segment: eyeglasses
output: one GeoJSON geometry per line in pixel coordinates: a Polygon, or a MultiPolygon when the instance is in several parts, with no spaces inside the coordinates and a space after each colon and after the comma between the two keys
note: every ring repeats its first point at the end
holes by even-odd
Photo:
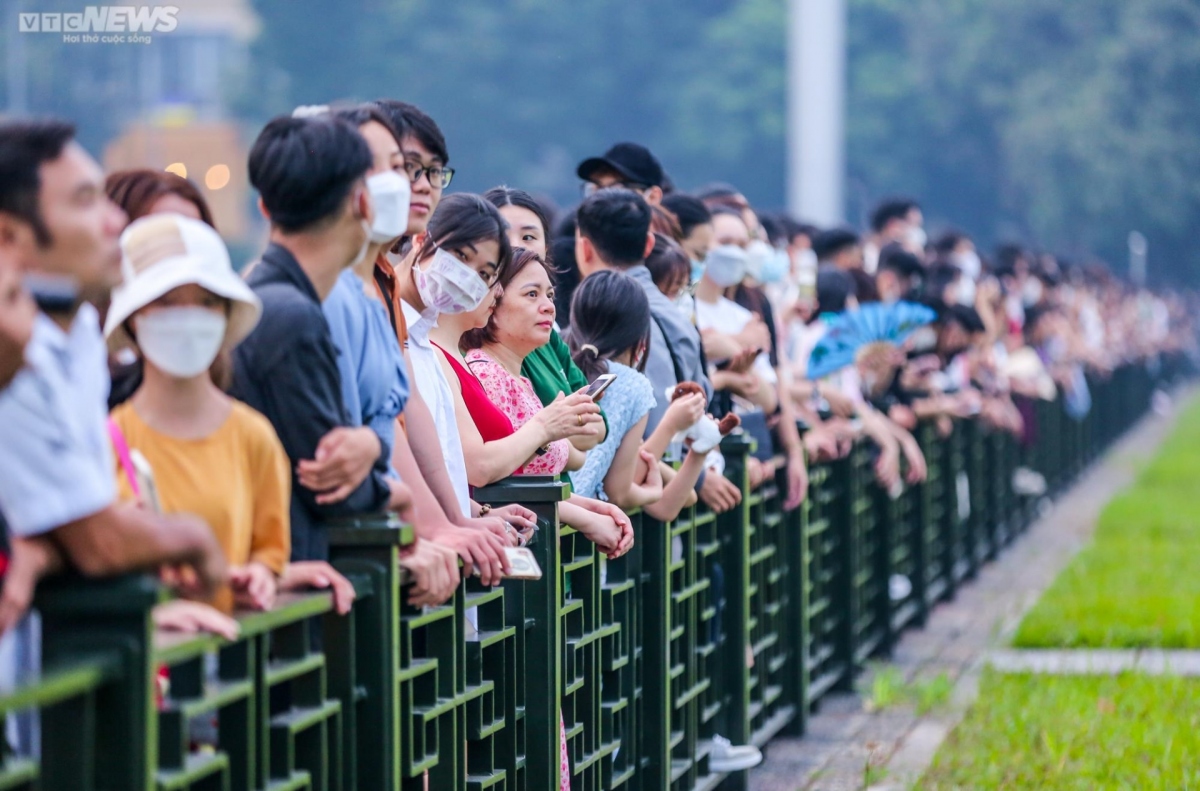
{"type": "Polygon", "coordinates": [[[581,184],[581,190],[582,194],[585,198],[590,196],[603,189],[616,188],[622,188],[634,191],[640,194],[649,189],[649,186],[633,183],[617,182],[610,185],[600,185],[590,181],[586,181],[581,184]]]}
{"type": "Polygon", "coordinates": [[[416,184],[423,175],[427,176],[430,186],[444,188],[449,186],[456,171],[452,168],[437,166],[422,166],[417,163],[411,163],[405,162],[405,169],[412,183],[416,184]]]}

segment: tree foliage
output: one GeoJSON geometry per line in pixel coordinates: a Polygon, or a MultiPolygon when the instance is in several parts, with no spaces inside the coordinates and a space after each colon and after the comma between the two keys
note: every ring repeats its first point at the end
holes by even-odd
{"type": "MultiPolygon", "coordinates": [[[[919,196],[934,224],[962,226],[986,243],[1017,238],[1080,257],[1096,254],[1121,264],[1129,230],[1140,230],[1150,239],[1151,276],[1200,277],[1200,251],[1191,239],[1200,221],[1200,6],[1193,0],[1095,0],[1061,3],[1024,0],[848,0],[847,218],[859,224],[872,203],[890,193],[919,196]]],[[[411,100],[435,116],[448,136],[458,189],[480,190],[504,182],[570,202],[577,197],[574,164],[622,139],[651,146],[681,188],[713,180],[731,181],[761,206],[780,206],[785,196],[786,0],[590,0],[585,3],[535,0],[250,0],[263,22],[248,73],[236,72],[237,113],[252,125],[300,104],[387,96],[411,100]]],[[[111,138],[137,107],[128,96],[147,65],[132,49],[51,46],[51,39],[29,38],[30,110],[73,116],[94,148],[111,138]]]]}
{"type": "MultiPolygon", "coordinates": [[[[1136,227],[1151,238],[1152,268],[1181,276],[1200,267],[1189,233],[1200,221],[1200,81],[1200,7],[1190,0],[1108,0],[1052,4],[1037,0],[848,0],[847,215],[856,222],[885,193],[919,195],[932,219],[970,229],[986,243],[1016,237],[1077,256],[1096,253],[1121,262],[1126,234],[1136,227]]],[[[287,76],[262,110],[342,97],[402,96],[428,109],[446,129],[464,189],[508,181],[569,201],[574,195],[573,164],[622,138],[649,144],[684,188],[713,179],[731,180],[762,205],[780,205],[785,192],[785,0],[729,0],[560,3],[553,0],[352,0],[330,16],[318,0],[256,0],[266,22],[257,55],[260,64],[287,76]]]]}

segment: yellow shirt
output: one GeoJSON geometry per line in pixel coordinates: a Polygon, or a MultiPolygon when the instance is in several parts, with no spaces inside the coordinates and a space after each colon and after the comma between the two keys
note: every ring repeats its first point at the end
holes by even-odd
{"type": "MultiPolygon", "coordinates": [[[[164,513],[193,513],[209,524],[230,565],[237,566],[256,561],[281,574],[290,555],[290,471],[288,458],[270,422],[244,403],[234,401],[230,415],[217,431],[202,439],[188,440],[167,436],[152,429],[136,413],[130,401],[118,406],[110,415],[123,432],[128,448],[140,450],[150,464],[164,513]]],[[[132,489],[118,462],[117,474],[120,497],[126,500],[134,500],[132,489]]],[[[226,589],[213,604],[228,611],[232,605],[231,593],[226,589]]]]}

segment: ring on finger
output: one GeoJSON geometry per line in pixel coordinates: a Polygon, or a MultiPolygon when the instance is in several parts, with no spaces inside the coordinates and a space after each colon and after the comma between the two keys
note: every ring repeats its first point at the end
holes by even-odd
{"type": "Polygon", "coordinates": [[[577,414],[577,422],[579,426],[583,426],[584,424],[583,418],[582,414],[577,414]]]}

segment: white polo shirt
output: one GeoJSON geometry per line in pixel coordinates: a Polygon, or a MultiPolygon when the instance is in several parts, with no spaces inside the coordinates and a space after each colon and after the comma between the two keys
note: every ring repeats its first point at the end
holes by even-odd
{"type": "Polygon", "coordinates": [[[434,420],[450,480],[453,485],[463,516],[470,517],[469,483],[462,444],[456,420],[454,396],[439,361],[436,350],[429,339],[429,331],[436,325],[437,313],[432,308],[421,314],[406,301],[402,301],[402,308],[408,329],[408,341],[406,345],[412,370],[412,377],[434,420]]]}
{"type": "MultiPolygon", "coordinates": [[[[110,385],[106,348],[94,307],[83,304],[67,332],[42,313],[36,317],[33,333],[25,352],[26,366],[0,395],[0,510],[5,516],[12,534],[24,537],[36,536],[103,510],[116,500],[115,468],[107,428],[107,399],[110,385]]],[[[35,678],[40,669],[40,620],[33,611],[0,640],[0,690],[8,691],[35,678]]],[[[19,755],[36,756],[41,751],[38,718],[33,711],[8,720],[6,736],[19,755]]]]}
{"type": "Polygon", "coordinates": [[[27,364],[7,390],[0,392],[0,506],[14,535],[25,537],[39,535],[102,510],[117,500],[113,456],[107,430],[107,399],[110,385],[106,348],[100,329],[97,312],[90,304],[81,305],[67,333],[43,313],[37,316],[32,337],[26,351],[27,364]]]}

